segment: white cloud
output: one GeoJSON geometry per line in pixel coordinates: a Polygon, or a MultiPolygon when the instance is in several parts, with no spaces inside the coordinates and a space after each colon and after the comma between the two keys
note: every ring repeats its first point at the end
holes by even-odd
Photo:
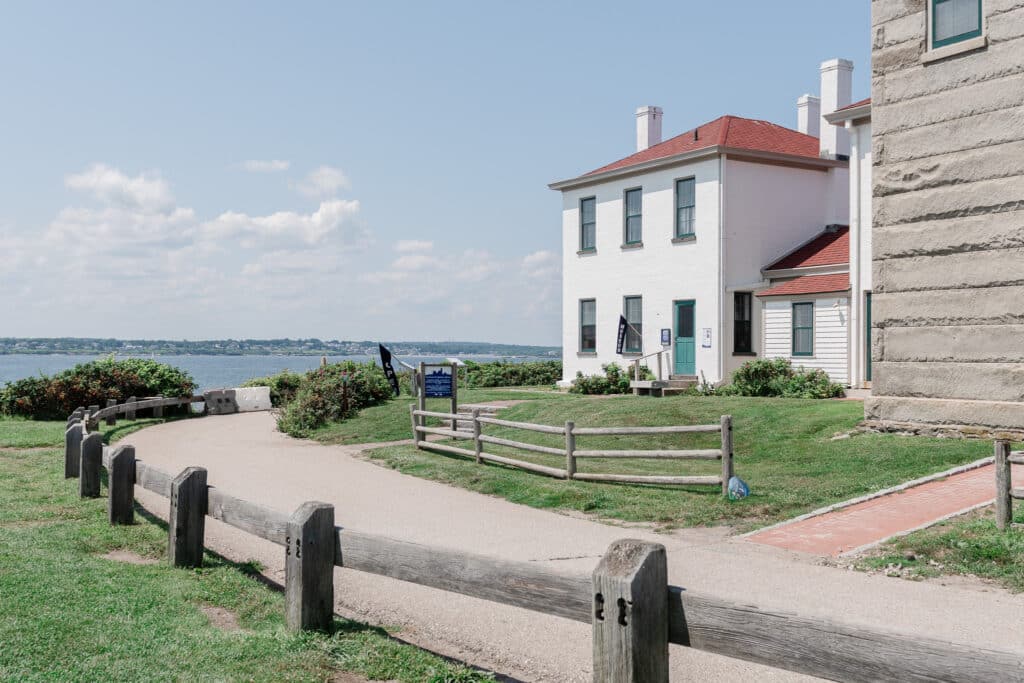
{"type": "Polygon", "coordinates": [[[290,167],[290,162],[286,160],[246,160],[240,164],[241,168],[246,171],[256,173],[269,173],[287,171],[290,167]]]}
{"type": "MultiPolygon", "coordinates": [[[[240,237],[247,240],[273,238],[298,239],[310,246],[317,245],[330,236],[338,236],[349,242],[362,240],[365,235],[353,220],[360,210],[359,200],[329,200],[321,203],[316,211],[308,215],[290,211],[277,212],[266,216],[253,216],[238,212],[226,212],[203,225],[204,232],[213,239],[240,237]]],[[[255,246],[255,242],[249,241],[248,246],[255,246]]]]}
{"type": "Polygon", "coordinates": [[[399,240],[395,246],[395,250],[401,253],[428,251],[432,250],[434,245],[433,241],[409,240],[399,240]]]}
{"type": "Polygon", "coordinates": [[[67,176],[65,182],[66,186],[72,189],[89,192],[97,199],[110,205],[152,213],[167,211],[173,207],[173,199],[168,184],[155,172],[144,173],[134,177],[129,177],[117,169],[98,163],[80,173],[67,176]]]}
{"type": "Polygon", "coordinates": [[[330,166],[323,165],[310,172],[303,180],[298,182],[295,186],[300,193],[308,197],[318,199],[334,197],[339,191],[350,187],[349,179],[341,170],[330,166]]]}
{"type": "Polygon", "coordinates": [[[426,269],[434,263],[434,258],[424,254],[407,254],[396,259],[393,263],[392,268],[399,271],[420,271],[426,269]]]}
{"type": "Polygon", "coordinates": [[[541,250],[527,255],[522,259],[521,266],[522,272],[529,277],[539,279],[550,279],[559,277],[561,272],[561,266],[559,256],[552,251],[541,250]]]}

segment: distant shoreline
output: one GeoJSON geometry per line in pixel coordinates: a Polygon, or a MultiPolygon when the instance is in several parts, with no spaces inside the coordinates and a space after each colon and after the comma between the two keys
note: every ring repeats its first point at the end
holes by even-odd
{"type": "MultiPolygon", "coordinates": [[[[307,357],[328,355],[350,357],[378,355],[378,342],[370,340],[325,340],[316,338],[296,339],[219,339],[197,340],[88,338],[75,337],[57,338],[28,338],[0,337],[0,355],[123,355],[128,356],[151,355],[178,356],[284,356],[307,357]]],[[[414,341],[385,341],[381,342],[394,354],[400,356],[439,356],[561,359],[561,348],[557,346],[527,345],[464,341],[414,341]]]]}

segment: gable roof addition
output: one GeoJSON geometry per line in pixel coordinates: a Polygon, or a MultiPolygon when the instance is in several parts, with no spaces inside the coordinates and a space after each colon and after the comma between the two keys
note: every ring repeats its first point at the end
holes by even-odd
{"type": "Polygon", "coordinates": [[[764,270],[768,271],[830,265],[843,265],[849,263],[849,226],[839,226],[836,230],[827,230],[770,265],[764,270]]]}

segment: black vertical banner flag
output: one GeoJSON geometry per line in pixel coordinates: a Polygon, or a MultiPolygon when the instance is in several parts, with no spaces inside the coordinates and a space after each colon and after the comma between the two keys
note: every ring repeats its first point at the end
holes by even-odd
{"type": "Polygon", "coordinates": [[[379,349],[383,370],[394,392],[396,397],[400,395],[400,389],[398,380],[392,364],[392,353],[381,344],[379,344],[379,349]]]}
{"type": "Polygon", "coordinates": [[[616,354],[622,354],[625,340],[627,327],[628,323],[624,316],[620,314],[617,335],[616,354]]]}

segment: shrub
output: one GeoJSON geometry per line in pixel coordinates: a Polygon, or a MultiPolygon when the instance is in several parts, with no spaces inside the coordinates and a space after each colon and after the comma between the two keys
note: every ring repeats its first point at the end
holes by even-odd
{"type": "MultiPolygon", "coordinates": [[[[577,371],[577,376],[569,389],[570,393],[583,394],[623,394],[631,392],[630,385],[632,371],[625,370],[615,362],[601,366],[605,375],[596,375],[586,376],[577,371]]],[[[653,373],[645,366],[640,366],[640,379],[649,380],[654,378],[653,373]]]]}
{"type": "Polygon", "coordinates": [[[737,395],[748,396],[780,396],[786,383],[794,376],[795,372],[789,360],[784,358],[758,359],[746,362],[733,373],[732,382],[733,389],[737,395]]]}
{"type": "Polygon", "coordinates": [[[282,407],[293,400],[305,375],[287,370],[284,370],[276,374],[265,377],[251,379],[242,384],[242,387],[249,387],[268,386],[270,390],[271,405],[275,407],[282,407]]]}
{"type": "Polygon", "coordinates": [[[306,437],[313,430],[329,422],[344,420],[357,414],[360,409],[386,402],[394,393],[382,369],[372,362],[364,363],[344,361],[308,372],[302,378],[292,400],[282,406],[278,415],[278,428],[283,432],[296,437],[306,437]]]}
{"type": "Polygon", "coordinates": [[[486,363],[479,363],[472,361],[466,361],[463,371],[466,386],[471,388],[486,387],[527,386],[551,385],[562,378],[562,364],[559,360],[515,363],[507,361],[497,361],[486,363]]]}
{"type": "Polygon", "coordinates": [[[197,386],[189,373],[178,368],[149,359],[131,358],[116,360],[113,356],[78,365],[51,377],[42,375],[9,382],[0,391],[0,412],[6,415],[55,420],[63,419],[77,407],[95,405],[105,406],[107,399],[114,399],[120,402],[131,396],[140,398],[159,395],[169,397],[191,396],[197,386]]]}
{"type": "Polygon", "coordinates": [[[820,399],[843,396],[844,390],[842,386],[833,382],[823,370],[815,369],[793,368],[791,362],[783,357],[775,359],[760,359],[748,362],[735,371],[732,378],[732,384],[721,387],[714,393],[720,395],[759,396],[820,399]]]}

